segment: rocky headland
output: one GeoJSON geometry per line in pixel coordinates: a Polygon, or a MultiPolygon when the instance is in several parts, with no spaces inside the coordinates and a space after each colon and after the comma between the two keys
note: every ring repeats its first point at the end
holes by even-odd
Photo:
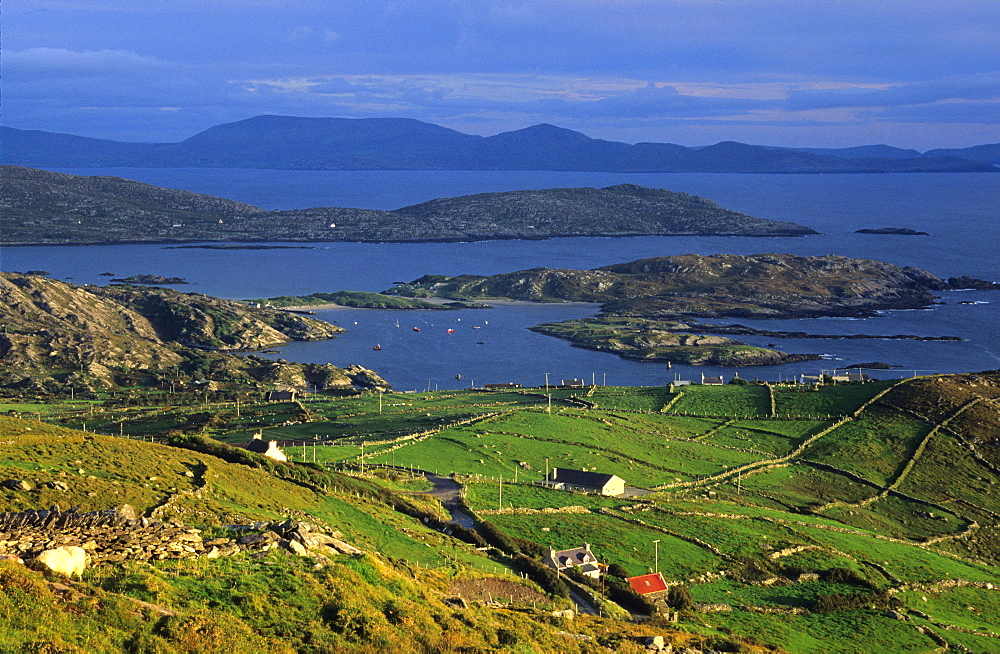
{"type": "MultiPolygon", "coordinates": [[[[635,358],[721,365],[769,364],[818,358],[810,354],[787,354],[767,348],[757,348],[725,338],[721,334],[804,338],[800,332],[771,332],[738,326],[722,327],[691,322],[695,318],[811,318],[829,316],[870,316],[885,309],[909,309],[927,307],[935,301],[935,292],[970,288],[997,289],[1000,285],[967,277],[941,279],[921,269],[832,255],[813,257],[777,254],[701,256],[693,254],[645,259],[583,271],[540,268],[490,276],[465,275],[452,277],[428,275],[384,292],[412,297],[441,297],[459,300],[484,300],[504,298],[542,302],[581,301],[601,303],[601,315],[596,318],[540,325],[534,330],[567,339],[580,346],[635,358]]],[[[904,335],[894,337],[952,341],[955,337],[919,337],[904,335]]]]}
{"type": "Polygon", "coordinates": [[[308,384],[323,388],[388,388],[388,384],[369,371],[344,369],[327,364],[293,364],[234,353],[258,350],[296,340],[330,339],[345,330],[325,322],[275,309],[258,309],[241,303],[167,289],[119,285],[107,287],[81,286],[37,276],[0,273],[0,385],[45,391],[72,386],[79,388],[112,388],[141,381],[155,384],[170,380],[182,387],[196,380],[213,387],[230,382],[308,384]]]}

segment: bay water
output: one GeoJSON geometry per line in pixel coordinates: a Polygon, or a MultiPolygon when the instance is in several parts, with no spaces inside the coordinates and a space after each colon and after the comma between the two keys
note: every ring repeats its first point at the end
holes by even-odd
{"type": "MultiPolygon", "coordinates": [[[[1000,174],[768,175],[732,174],[590,173],[538,171],[284,171],[228,169],[59,169],[58,171],[86,175],[112,175],[234,199],[271,209],[335,206],[392,209],[435,198],[498,191],[632,183],[709,197],[726,207],[764,218],[791,221],[817,229],[821,235],[795,238],[697,237],[567,238],[533,241],[493,241],[462,243],[294,243],[287,249],[249,250],[178,249],[160,245],[6,247],[0,253],[2,270],[45,270],[79,284],[107,284],[106,271],[121,276],[146,273],[186,278],[191,284],[177,288],[236,300],[343,290],[379,291],[426,274],[492,274],[536,267],[584,269],[648,257],[692,253],[842,255],[916,266],[942,277],[965,275],[992,280],[1000,279],[1000,174]],[[856,228],[911,227],[931,234],[918,237],[855,234],[856,228]]],[[[337,309],[316,313],[350,330],[332,341],[287,344],[270,356],[297,361],[363,365],[378,371],[398,389],[454,388],[509,381],[533,385],[573,377],[619,385],[653,385],[679,378],[697,380],[701,373],[731,376],[736,370],[632,361],[572,347],[562,341],[526,330],[531,324],[594,315],[597,306],[575,303],[554,305],[502,304],[493,309],[446,312],[337,309]]],[[[730,321],[766,329],[832,334],[960,336],[961,342],[744,338],[755,345],[774,343],[783,351],[825,354],[827,360],[742,369],[740,376],[775,380],[855,363],[884,361],[899,367],[873,374],[882,378],[933,372],[966,372],[1000,367],[1000,292],[962,291],[941,293],[940,303],[924,311],[890,311],[873,318],[778,321],[730,321]]]]}

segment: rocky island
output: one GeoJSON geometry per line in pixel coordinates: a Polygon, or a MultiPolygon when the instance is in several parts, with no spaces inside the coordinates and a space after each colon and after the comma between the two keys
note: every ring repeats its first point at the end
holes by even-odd
{"type": "Polygon", "coordinates": [[[578,188],[482,194],[435,200],[391,211],[333,207],[272,211],[238,202],[111,177],[84,177],[14,166],[3,166],[0,205],[4,218],[0,231],[0,243],[8,245],[134,243],[152,242],[179,243],[196,241],[244,243],[279,241],[304,242],[342,241],[363,242],[419,242],[506,239],[535,239],[574,236],[706,235],[771,236],[803,236],[817,233],[813,229],[792,223],[758,218],[727,209],[702,197],[626,184],[602,188],[578,188]]]}
{"type": "Polygon", "coordinates": [[[969,288],[1000,288],[997,284],[965,277],[943,280],[921,269],[832,255],[812,257],[777,254],[701,256],[693,254],[645,259],[583,271],[540,268],[490,276],[463,275],[455,277],[428,275],[384,292],[411,297],[441,297],[459,300],[485,300],[503,298],[541,302],[580,301],[601,303],[601,315],[595,318],[538,325],[535,331],[567,339],[581,347],[615,353],[630,358],[722,365],[749,365],[781,363],[819,358],[810,354],[788,354],[767,348],[756,348],[718,335],[724,333],[768,335],[776,338],[800,336],[798,332],[784,333],[690,323],[692,318],[811,318],[829,316],[869,316],[884,309],[909,309],[929,306],[935,299],[933,292],[969,288]]]}
{"type": "Polygon", "coordinates": [[[882,228],[867,228],[855,230],[855,233],[863,234],[886,235],[925,236],[930,234],[927,232],[915,230],[911,228],[889,227],[884,227],[882,228]]]}
{"type": "Polygon", "coordinates": [[[176,277],[167,277],[159,275],[149,274],[140,274],[131,276],[124,278],[116,278],[111,280],[112,283],[132,284],[143,285],[183,285],[188,283],[184,278],[176,277]]]}
{"type": "Polygon", "coordinates": [[[281,296],[262,299],[246,300],[248,304],[274,308],[321,307],[327,305],[358,308],[406,310],[420,309],[433,310],[444,310],[470,308],[492,308],[487,304],[455,301],[439,302],[430,302],[413,298],[396,296],[378,293],[355,291],[338,291],[329,293],[319,292],[304,296],[281,296]]]}

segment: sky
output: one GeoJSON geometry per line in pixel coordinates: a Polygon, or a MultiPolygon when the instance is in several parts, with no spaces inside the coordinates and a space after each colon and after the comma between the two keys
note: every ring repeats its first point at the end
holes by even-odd
{"type": "Polygon", "coordinates": [[[608,140],[706,145],[726,140],[790,147],[842,147],[880,143],[921,150],[1000,142],[1000,2],[991,0],[56,0],[3,0],[0,22],[1,123],[8,126],[130,141],[177,142],[214,125],[265,114],[343,117],[408,117],[484,136],[547,122],[608,140]]]}

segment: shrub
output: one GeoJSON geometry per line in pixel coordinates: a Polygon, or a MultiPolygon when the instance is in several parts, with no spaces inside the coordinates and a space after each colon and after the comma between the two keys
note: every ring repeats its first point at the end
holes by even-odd
{"type": "Polygon", "coordinates": [[[503,532],[495,525],[488,521],[481,521],[477,528],[480,535],[484,538],[486,542],[507,554],[511,555],[518,554],[520,550],[516,544],[503,532]]]}
{"type": "Polygon", "coordinates": [[[569,589],[565,582],[555,570],[536,560],[524,555],[516,555],[513,560],[515,567],[526,574],[547,593],[555,597],[569,597],[569,589]]]}
{"type": "Polygon", "coordinates": [[[669,607],[679,611],[685,611],[693,609],[694,603],[687,587],[682,585],[677,585],[669,587],[667,598],[667,603],[669,607]]]}
{"type": "Polygon", "coordinates": [[[826,614],[841,611],[846,611],[869,608],[874,609],[893,609],[899,607],[902,602],[885,592],[870,593],[866,592],[853,593],[824,595],[817,597],[812,606],[812,611],[826,614]]]}
{"type": "Polygon", "coordinates": [[[497,641],[500,646],[516,645],[519,641],[519,637],[516,631],[502,627],[497,630],[497,641]]]}
{"type": "Polygon", "coordinates": [[[855,571],[847,568],[838,567],[829,569],[823,572],[821,576],[822,580],[829,583],[839,583],[852,585],[873,590],[877,587],[870,581],[855,571]]]}
{"type": "Polygon", "coordinates": [[[607,571],[607,575],[624,579],[629,576],[627,572],[624,567],[617,563],[613,563],[608,566],[607,571]]]}

